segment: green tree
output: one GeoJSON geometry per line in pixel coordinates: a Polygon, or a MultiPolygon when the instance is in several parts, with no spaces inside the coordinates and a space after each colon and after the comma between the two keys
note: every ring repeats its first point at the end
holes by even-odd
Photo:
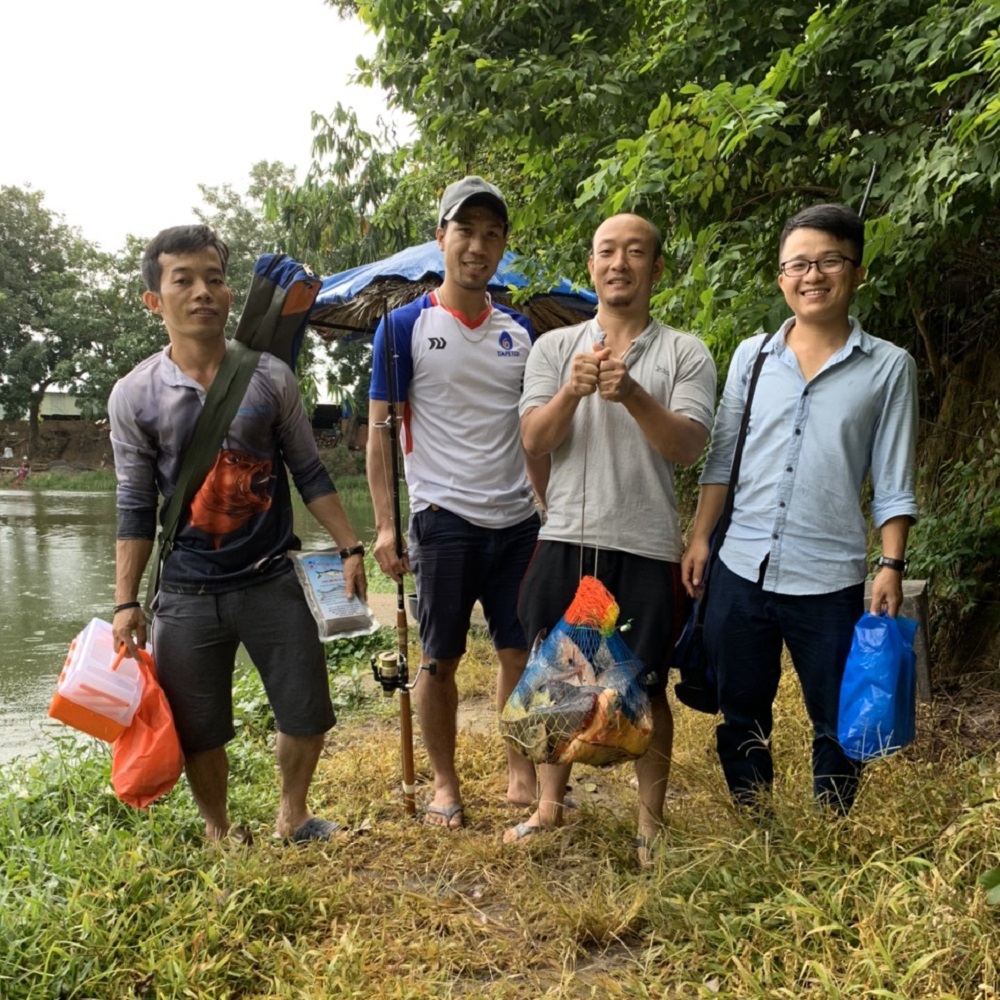
{"type": "Polygon", "coordinates": [[[80,294],[80,315],[90,324],[91,334],[81,344],[76,370],[79,374],[71,385],[84,416],[90,419],[105,417],[107,399],[115,382],[142,360],[163,347],[166,339],[161,320],[149,311],[141,300],[145,287],[140,274],[141,256],[147,240],[128,234],[122,250],[116,254],[103,253],[98,255],[92,280],[80,294]]]}
{"type": "MultiPolygon", "coordinates": [[[[869,261],[878,265],[863,304],[891,302],[891,332],[909,343],[920,332],[913,318],[948,269],[941,266],[978,239],[994,205],[998,180],[996,88],[1000,8],[989,0],[944,4],[934,0],[765,5],[744,0],[625,0],[608,18],[606,5],[568,0],[482,0],[404,5],[388,0],[359,4],[329,0],[342,14],[355,10],[381,36],[376,55],[361,67],[360,79],[385,88],[389,105],[413,115],[416,125],[410,158],[439,172],[477,167],[502,183],[513,201],[518,240],[548,273],[582,273],[583,247],[598,218],[612,211],[634,208],[665,224],[670,274],[658,306],[720,347],[723,362],[737,338],[774,322],[782,306],[773,286],[775,242],[782,218],[808,201],[839,199],[858,204],[873,161],[881,165],[872,200],[869,261]]],[[[940,376],[934,345],[922,345],[931,374],[940,376]]]]}
{"type": "MultiPolygon", "coordinates": [[[[414,171],[406,150],[400,147],[395,126],[380,121],[372,134],[360,127],[355,113],[339,104],[329,116],[314,115],[314,158],[303,184],[297,187],[272,187],[267,205],[270,216],[281,224],[290,254],[310,262],[314,269],[328,276],[387,256],[433,237],[436,225],[432,208],[435,197],[433,181],[425,171],[414,171]]],[[[327,346],[318,378],[325,379],[327,392],[333,399],[348,399],[356,413],[365,414],[367,406],[367,386],[370,378],[371,348],[367,339],[345,339],[342,331],[316,330],[327,346]]]]}
{"type": "Polygon", "coordinates": [[[287,233],[281,221],[269,218],[264,208],[270,192],[290,189],[295,181],[295,169],[278,162],[259,161],[251,167],[247,189],[241,193],[228,183],[219,187],[199,185],[203,205],[194,211],[201,222],[214,228],[230,247],[230,255],[227,270],[227,280],[234,293],[234,305],[230,319],[230,333],[235,327],[242,303],[249,289],[256,260],[261,254],[287,251],[287,233]]]}
{"type": "MultiPolygon", "coordinates": [[[[783,219],[806,204],[833,199],[859,206],[873,163],[879,166],[868,209],[867,279],[857,307],[868,328],[911,349],[922,371],[923,479],[934,485],[942,460],[965,460],[994,492],[1000,488],[990,440],[979,455],[981,405],[1000,398],[1000,365],[991,346],[1000,310],[1000,244],[996,238],[1000,176],[1000,6],[993,0],[844,0],[826,5],[790,0],[777,6],[742,0],[625,0],[614,7],[580,0],[425,0],[421,2],[327,0],[341,14],[356,13],[380,35],[376,55],[360,66],[359,79],[384,89],[388,105],[413,117],[414,137],[397,161],[433,180],[474,169],[501,183],[511,203],[518,246],[540,276],[567,273],[582,279],[586,242],[598,219],[611,212],[634,209],[662,223],[668,272],[653,305],[662,315],[706,338],[723,370],[737,341],[784,318],[785,307],[775,285],[777,239],[783,219]]],[[[950,571],[974,584],[963,607],[978,609],[983,627],[965,630],[996,657],[1000,618],[984,613],[995,601],[1000,568],[990,545],[972,543],[950,571]]],[[[915,558],[935,545],[916,534],[915,558]]]]}
{"type": "Polygon", "coordinates": [[[93,332],[81,302],[98,260],[97,251],[44,205],[44,193],[7,186],[0,188],[0,373],[0,403],[9,419],[28,415],[31,444],[37,439],[39,408],[47,388],[56,382],[68,386],[80,375],[80,353],[93,332]]]}

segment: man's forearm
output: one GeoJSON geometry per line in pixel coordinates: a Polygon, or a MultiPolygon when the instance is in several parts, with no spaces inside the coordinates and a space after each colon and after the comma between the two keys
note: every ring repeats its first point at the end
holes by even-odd
{"type": "Polygon", "coordinates": [[[551,467],[551,457],[547,455],[533,458],[525,455],[526,470],[529,482],[542,508],[546,507],[546,495],[551,467]]]}
{"type": "Polygon", "coordinates": [[[525,413],[520,422],[521,444],[527,456],[534,458],[540,458],[551,454],[566,438],[581,397],[575,393],[567,382],[544,404],[525,413]]]}
{"type": "Polygon", "coordinates": [[[391,443],[389,439],[390,428],[386,424],[388,413],[388,406],[385,402],[371,401],[369,416],[369,433],[366,451],[366,475],[373,506],[376,530],[381,531],[391,529],[393,522],[393,513],[392,508],[393,472],[391,458],[391,443]]]}
{"type": "Polygon", "coordinates": [[[118,539],[116,543],[116,570],[115,605],[136,601],[143,574],[152,552],[154,543],[153,539],[129,538],[127,539],[118,539]]]}
{"type": "Polygon", "coordinates": [[[905,560],[905,553],[911,519],[909,516],[904,515],[888,519],[880,528],[882,555],[889,558],[901,560],[905,560]]]}
{"type": "Polygon", "coordinates": [[[720,519],[723,510],[728,489],[728,484],[706,484],[701,487],[691,534],[692,541],[697,540],[707,542],[720,519]]]}
{"type": "Polygon", "coordinates": [[[690,465],[697,461],[708,437],[708,429],[698,422],[670,410],[655,399],[638,383],[633,383],[633,390],[622,400],[622,404],[634,419],[650,445],[666,460],[683,465],[690,465]]]}

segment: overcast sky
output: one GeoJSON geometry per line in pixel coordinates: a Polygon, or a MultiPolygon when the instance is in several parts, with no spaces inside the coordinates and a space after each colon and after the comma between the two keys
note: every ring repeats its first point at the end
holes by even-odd
{"type": "Polygon", "coordinates": [[[338,101],[355,107],[362,124],[371,126],[383,109],[381,92],[348,85],[357,55],[372,53],[376,42],[357,21],[343,21],[319,0],[51,0],[43,4],[5,3],[0,18],[3,53],[0,63],[0,184],[44,190],[45,205],[106,250],[120,250],[127,232],[149,237],[162,227],[194,221],[192,208],[201,203],[197,185],[247,187],[251,165],[260,160],[278,160],[297,167],[300,181],[311,157],[310,112],[329,113],[338,101]]]}

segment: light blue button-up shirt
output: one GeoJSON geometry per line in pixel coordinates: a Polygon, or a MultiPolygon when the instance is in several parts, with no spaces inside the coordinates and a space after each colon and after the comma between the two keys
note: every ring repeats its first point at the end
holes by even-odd
{"type": "MultiPolygon", "coordinates": [[[[860,503],[863,482],[870,471],[873,489],[871,514],[876,527],[897,516],[917,517],[914,476],[917,423],[916,365],[907,351],[866,333],[852,317],[848,341],[808,383],[784,337],[794,321],[789,318],[768,344],[753,401],[731,523],[719,556],[730,570],[746,579],[757,581],[764,558],[769,558],[762,584],[766,591],[797,595],[830,593],[864,581],[867,573],[865,516],[860,503]]],[[[727,485],[752,367],[765,336],[760,334],[740,343],[734,354],[714,425],[712,443],[700,483],[727,485]]]]}

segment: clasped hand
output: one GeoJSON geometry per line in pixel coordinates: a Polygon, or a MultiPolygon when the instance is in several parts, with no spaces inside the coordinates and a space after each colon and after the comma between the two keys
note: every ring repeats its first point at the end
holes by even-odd
{"type": "Polygon", "coordinates": [[[594,343],[593,353],[578,353],[573,360],[570,382],[571,391],[578,397],[584,397],[598,392],[603,399],[620,402],[628,396],[634,384],[623,361],[612,357],[610,349],[594,343]]]}

